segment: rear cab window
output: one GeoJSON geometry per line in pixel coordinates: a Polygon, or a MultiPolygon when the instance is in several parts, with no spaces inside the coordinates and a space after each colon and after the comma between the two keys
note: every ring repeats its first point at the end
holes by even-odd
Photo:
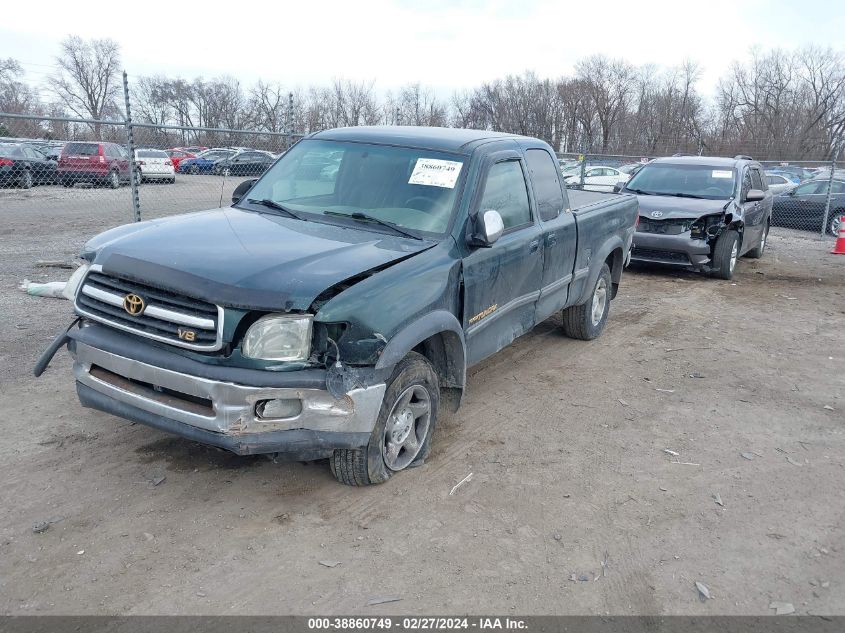
{"type": "Polygon", "coordinates": [[[557,169],[554,160],[545,149],[527,149],[526,154],[526,160],[533,185],[539,217],[544,221],[554,220],[563,209],[564,202],[557,169]]]}
{"type": "Polygon", "coordinates": [[[99,144],[95,143],[72,142],[65,144],[64,151],[65,154],[71,156],[95,156],[99,154],[99,144]]]}

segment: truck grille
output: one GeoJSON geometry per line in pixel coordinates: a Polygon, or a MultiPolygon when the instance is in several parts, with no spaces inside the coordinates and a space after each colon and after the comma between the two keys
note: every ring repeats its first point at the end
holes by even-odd
{"type": "Polygon", "coordinates": [[[695,221],[694,219],[672,220],[652,220],[641,216],[637,228],[637,232],[672,235],[679,235],[689,230],[695,221]]]}
{"type": "Polygon", "coordinates": [[[93,269],[86,277],[77,295],[75,305],[77,312],[86,317],[135,334],[181,347],[204,351],[213,351],[222,348],[222,309],[215,305],[140,283],[117,278],[93,269]],[[126,298],[133,295],[141,300],[131,302],[126,298]],[[125,305],[138,313],[129,313],[125,305]]]}

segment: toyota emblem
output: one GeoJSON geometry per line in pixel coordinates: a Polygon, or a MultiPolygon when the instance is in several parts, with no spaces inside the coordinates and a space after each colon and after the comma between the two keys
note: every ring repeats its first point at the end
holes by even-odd
{"type": "Polygon", "coordinates": [[[652,218],[659,218],[663,216],[663,212],[661,211],[654,211],[650,214],[652,218]]]}

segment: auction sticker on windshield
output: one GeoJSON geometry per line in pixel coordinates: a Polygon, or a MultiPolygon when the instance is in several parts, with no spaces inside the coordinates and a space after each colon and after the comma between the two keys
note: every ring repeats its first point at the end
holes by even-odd
{"type": "Polygon", "coordinates": [[[712,170],[712,178],[732,178],[733,174],[731,170],[712,170]]]}
{"type": "Polygon", "coordinates": [[[418,158],[416,164],[408,182],[412,184],[432,186],[444,188],[454,188],[462,166],[461,162],[436,159],[422,158],[418,158]]]}

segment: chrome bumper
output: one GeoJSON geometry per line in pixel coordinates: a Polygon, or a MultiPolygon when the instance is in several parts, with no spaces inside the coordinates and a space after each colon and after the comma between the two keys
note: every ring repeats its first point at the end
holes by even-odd
{"type": "Polygon", "coordinates": [[[101,350],[78,341],[74,346],[74,374],[78,383],[113,400],[157,416],[196,428],[232,437],[242,437],[260,433],[303,429],[316,432],[370,433],[375,425],[385,390],[385,383],[352,390],[342,400],[336,400],[325,390],[309,388],[274,388],[256,387],[202,378],[143,363],[101,350]],[[288,418],[263,419],[255,415],[255,405],[259,400],[278,399],[300,399],[303,408],[297,416],[288,418]]]}

